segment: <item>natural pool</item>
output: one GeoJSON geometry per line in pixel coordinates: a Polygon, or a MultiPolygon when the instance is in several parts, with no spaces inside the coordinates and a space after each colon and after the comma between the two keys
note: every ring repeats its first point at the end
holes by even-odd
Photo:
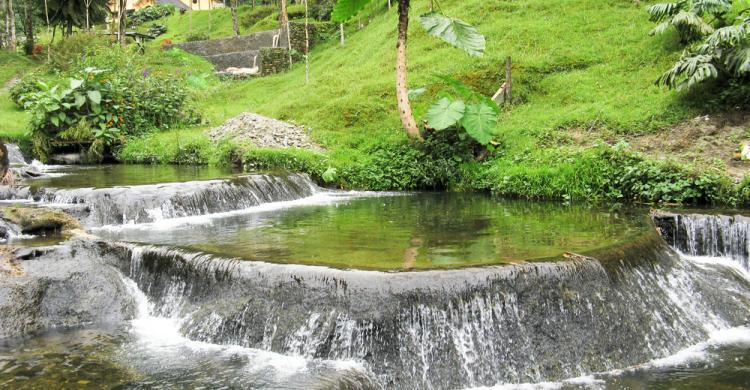
{"type": "Polygon", "coordinates": [[[148,224],[109,226],[95,232],[109,239],[176,246],[249,260],[285,263],[313,264],[344,268],[393,270],[449,268],[514,263],[559,257],[567,252],[584,253],[633,239],[652,229],[644,210],[623,208],[609,209],[603,207],[503,200],[482,194],[435,193],[380,194],[370,193],[321,193],[304,202],[281,206],[277,209],[230,213],[178,221],[168,220],[148,224]]]}

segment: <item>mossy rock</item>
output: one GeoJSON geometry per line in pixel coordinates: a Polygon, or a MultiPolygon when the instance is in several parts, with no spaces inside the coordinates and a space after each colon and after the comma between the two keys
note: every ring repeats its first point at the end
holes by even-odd
{"type": "Polygon", "coordinates": [[[19,226],[23,233],[34,233],[51,231],[60,232],[64,232],[76,229],[82,229],[81,225],[78,221],[68,214],[62,211],[58,210],[42,208],[8,207],[0,211],[0,217],[19,226]]]}

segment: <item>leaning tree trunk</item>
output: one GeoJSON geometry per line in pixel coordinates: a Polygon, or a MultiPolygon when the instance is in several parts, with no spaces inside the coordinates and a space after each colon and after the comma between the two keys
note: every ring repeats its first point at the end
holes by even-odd
{"type": "Polygon", "coordinates": [[[26,41],[24,46],[25,54],[28,55],[32,55],[34,46],[34,29],[33,22],[34,16],[32,8],[32,0],[24,0],[24,30],[26,41]]]}
{"type": "Polygon", "coordinates": [[[231,0],[231,9],[233,28],[234,33],[236,37],[240,37],[240,32],[238,24],[238,17],[237,12],[238,0],[231,0]]]}
{"type": "Polygon", "coordinates": [[[399,16],[398,29],[397,57],[396,70],[396,91],[401,122],[409,137],[415,139],[422,139],[414,118],[408,95],[407,78],[407,67],[406,56],[408,25],[408,15],[410,0],[399,0],[398,7],[399,16]]]}
{"type": "Polygon", "coordinates": [[[9,39],[9,43],[8,47],[11,52],[16,52],[17,49],[16,42],[17,41],[16,34],[15,15],[13,7],[13,0],[7,0],[7,14],[9,21],[9,33],[10,31],[9,39]]]}

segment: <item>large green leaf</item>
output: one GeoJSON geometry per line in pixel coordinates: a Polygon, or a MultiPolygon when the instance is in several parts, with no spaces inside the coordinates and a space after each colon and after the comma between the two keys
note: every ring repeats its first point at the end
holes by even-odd
{"type": "Polygon", "coordinates": [[[497,127],[497,114],[493,107],[481,101],[480,103],[467,105],[465,111],[461,124],[469,135],[482,145],[486,145],[491,141],[493,136],[492,131],[497,127]]]}
{"type": "Polygon", "coordinates": [[[100,92],[96,90],[91,90],[87,91],[87,93],[89,100],[95,105],[99,105],[101,103],[101,99],[102,97],[100,92]]]}
{"type": "Polygon", "coordinates": [[[429,126],[437,130],[443,130],[454,125],[459,122],[464,115],[465,107],[464,102],[460,100],[452,101],[447,98],[442,98],[429,109],[426,115],[429,126]]]}
{"type": "Polygon", "coordinates": [[[338,0],[331,14],[331,21],[339,23],[345,22],[354,16],[372,0],[338,0]]]}
{"type": "Polygon", "coordinates": [[[471,25],[461,20],[450,18],[438,13],[433,12],[421,16],[420,20],[429,35],[440,38],[453,46],[464,50],[471,55],[478,56],[483,55],[485,48],[485,37],[480,33],[471,25]]]}

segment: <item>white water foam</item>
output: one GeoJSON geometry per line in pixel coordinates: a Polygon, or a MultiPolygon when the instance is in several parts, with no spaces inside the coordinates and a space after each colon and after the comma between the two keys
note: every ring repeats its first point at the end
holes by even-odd
{"type": "MultiPolygon", "coordinates": [[[[241,356],[247,358],[249,362],[245,369],[249,372],[273,372],[277,379],[290,377],[299,374],[308,372],[310,360],[306,359],[302,356],[290,356],[262,350],[235,345],[221,345],[187,339],[181,334],[180,329],[184,320],[178,317],[159,317],[151,314],[153,305],[132,279],[122,276],[123,280],[130,295],[135,299],[137,308],[136,316],[131,322],[131,333],[135,336],[138,347],[150,351],[155,355],[171,359],[190,358],[184,356],[183,352],[187,350],[193,353],[210,353],[227,357],[236,357],[241,356]]],[[[367,371],[361,363],[352,361],[326,361],[317,362],[337,370],[348,370],[367,371]]]]}
{"type": "MultiPolygon", "coordinates": [[[[722,347],[732,346],[750,349],[750,327],[745,326],[716,328],[715,319],[706,317],[705,329],[712,329],[707,340],[685,348],[665,357],[654,359],[648,362],[634,366],[586,375],[554,382],[553,381],[533,383],[505,383],[484,387],[475,387],[465,390],[546,390],[559,389],[571,386],[590,389],[602,389],[606,387],[606,378],[618,377],[627,373],[685,367],[693,364],[707,362],[714,358],[714,351],[722,347]]],[[[723,257],[693,256],[680,253],[682,259],[705,269],[725,268],[732,271],[750,282],[750,272],[734,259],[723,257]]]]}

